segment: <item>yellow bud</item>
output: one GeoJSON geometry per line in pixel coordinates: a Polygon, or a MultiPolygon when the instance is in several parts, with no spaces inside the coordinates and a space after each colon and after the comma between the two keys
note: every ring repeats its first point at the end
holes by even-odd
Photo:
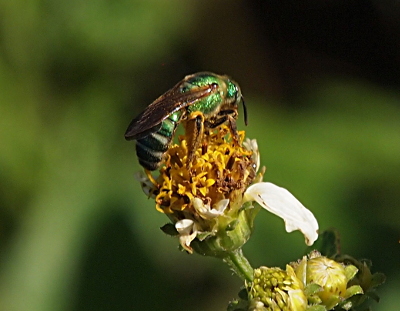
{"type": "Polygon", "coordinates": [[[322,301],[322,303],[326,305],[331,303],[333,297],[339,303],[338,297],[344,297],[346,290],[348,280],[346,276],[344,266],[326,257],[319,257],[308,260],[306,272],[306,280],[307,284],[315,283],[321,286],[323,290],[318,293],[318,295],[322,301]]]}

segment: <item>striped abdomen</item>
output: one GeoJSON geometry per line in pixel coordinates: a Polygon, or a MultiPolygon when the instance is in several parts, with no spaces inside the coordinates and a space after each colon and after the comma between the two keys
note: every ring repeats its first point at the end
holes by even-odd
{"type": "Polygon", "coordinates": [[[146,169],[152,171],[157,169],[161,164],[164,158],[164,154],[168,149],[174,134],[180,118],[180,114],[176,113],[171,115],[163,121],[162,120],[161,127],[155,132],[151,133],[143,138],[136,140],[136,153],[138,157],[140,164],[146,169]]]}

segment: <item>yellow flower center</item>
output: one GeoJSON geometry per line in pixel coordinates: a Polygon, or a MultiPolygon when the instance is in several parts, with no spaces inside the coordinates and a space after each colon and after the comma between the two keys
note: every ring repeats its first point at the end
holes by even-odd
{"type": "Polygon", "coordinates": [[[174,218],[179,220],[184,218],[197,219],[201,218],[196,213],[192,203],[194,198],[200,198],[205,205],[212,206],[224,199],[234,199],[245,190],[255,177],[255,164],[251,157],[253,152],[242,146],[245,134],[244,130],[238,132],[239,142],[235,142],[228,127],[222,124],[218,129],[204,133],[202,144],[198,149],[194,151],[191,163],[188,162],[188,154],[193,151],[188,150],[187,139],[185,135],[179,137],[179,144],[175,144],[170,147],[166,155],[165,165],[160,170],[160,175],[155,182],[156,192],[156,209],[167,214],[174,214],[174,218]]]}

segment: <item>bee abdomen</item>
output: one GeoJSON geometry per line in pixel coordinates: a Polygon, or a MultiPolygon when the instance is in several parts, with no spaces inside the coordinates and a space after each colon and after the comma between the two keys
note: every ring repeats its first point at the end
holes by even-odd
{"type": "Polygon", "coordinates": [[[149,149],[153,149],[155,151],[166,152],[168,149],[169,144],[171,140],[171,138],[163,135],[158,132],[154,133],[151,133],[147,136],[141,139],[137,140],[137,144],[139,144],[149,149]]]}
{"type": "Polygon", "coordinates": [[[146,169],[152,171],[157,169],[162,163],[165,152],[168,150],[172,137],[171,133],[167,132],[168,137],[160,130],[159,132],[151,133],[147,136],[141,139],[137,140],[136,145],[136,153],[138,157],[140,164],[146,169]]]}
{"type": "Polygon", "coordinates": [[[136,153],[138,157],[139,161],[139,162],[144,168],[153,171],[151,170],[156,170],[159,166],[163,159],[163,156],[166,150],[158,150],[151,146],[151,145],[147,139],[150,135],[142,139],[136,141],[136,153]]]}

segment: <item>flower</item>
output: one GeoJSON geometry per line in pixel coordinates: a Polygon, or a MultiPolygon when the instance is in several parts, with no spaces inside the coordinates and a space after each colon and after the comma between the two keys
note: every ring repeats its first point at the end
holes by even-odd
{"type": "Polygon", "coordinates": [[[253,221],[260,208],[252,205],[253,201],[259,203],[262,207],[284,219],[287,231],[300,230],[305,236],[307,245],[311,245],[317,238],[318,223],[312,213],[308,210],[291,194],[287,190],[266,182],[262,182],[264,168],[257,174],[260,164],[260,156],[256,140],[244,139],[245,131],[240,131],[232,138],[231,130],[227,125],[222,125],[215,130],[204,132],[202,144],[197,150],[188,150],[188,142],[191,138],[189,132],[179,137],[179,144],[171,145],[167,152],[164,165],[160,168],[158,177],[154,178],[149,172],[139,175],[138,178],[146,195],[155,198],[157,210],[167,215],[178,232],[181,247],[192,254],[193,249],[200,254],[219,257],[238,249],[247,241],[253,231],[253,221]]]}
{"type": "Polygon", "coordinates": [[[302,282],[306,289],[308,296],[309,302],[313,304],[319,304],[325,306],[326,310],[330,310],[340,304],[342,308],[348,310],[353,306],[351,301],[347,300],[351,297],[358,294],[363,294],[362,288],[358,285],[354,285],[350,286],[349,282],[356,274],[358,270],[354,265],[344,265],[326,257],[315,251],[306,256],[304,256],[302,260],[296,263],[291,263],[297,276],[302,282]]]}
{"type": "Polygon", "coordinates": [[[261,267],[254,270],[254,281],[248,286],[249,302],[249,310],[282,311],[280,310],[291,311],[304,311],[307,307],[307,299],[303,289],[303,284],[297,277],[292,267],[287,265],[285,270],[275,267],[270,268],[266,267],[261,267]]]}

